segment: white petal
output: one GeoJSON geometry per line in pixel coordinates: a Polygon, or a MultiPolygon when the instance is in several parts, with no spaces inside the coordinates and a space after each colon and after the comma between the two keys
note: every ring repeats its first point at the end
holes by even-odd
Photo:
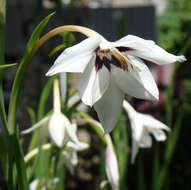
{"type": "Polygon", "coordinates": [[[81,151],[86,149],[89,148],[89,144],[88,144],[84,142],[78,141],[78,143],[75,143],[71,141],[70,140],[67,144],[67,148],[72,149],[74,149],[76,151],[81,151]]]}
{"type": "Polygon", "coordinates": [[[138,155],[139,148],[138,144],[133,138],[132,140],[132,146],[131,159],[131,163],[134,164],[137,153],[138,155]]]}
{"type": "Polygon", "coordinates": [[[64,158],[63,159],[64,162],[67,167],[70,171],[73,176],[74,174],[74,167],[77,165],[78,161],[77,152],[73,149],[68,149],[66,148],[63,152],[62,154],[64,158]]]}
{"type": "Polygon", "coordinates": [[[132,137],[135,141],[139,142],[141,140],[143,132],[143,125],[142,120],[139,119],[139,117],[136,117],[130,120],[131,124],[132,133],[132,137]]]}
{"type": "Polygon", "coordinates": [[[105,155],[106,159],[105,157],[105,162],[106,174],[110,184],[111,184],[113,190],[119,190],[119,172],[117,159],[115,154],[113,150],[109,147],[107,147],[105,155]]]}
{"type": "Polygon", "coordinates": [[[76,129],[77,131],[76,124],[69,124],[67,125],[66,126],[66,136],[64,140],[64,142],[67,142],[67,147],[74,149],[77,151],[85,150],[85,149],[89,148],[89,145],[87,143],[81,142],[79,140],[77,136],[76,129]]]}
{"type": "Polygon", "coordinates": [[[71,157],[71,159],[70,160],[72,165],[75,166],[77,165],[78,161],[77,152],[75,151],[73,151],[71,157]]]}
{"type": "Polygon", "coordinates": [[[137,98],[143,99],[154,100],[158,100],[159,92],[156,84],[151,73],[148,68],[141,60],[131,56],[129,58],[134,67],[132,70],[129,65],[129,71],[123,71],[123,70],[116,67],[112,67],[112,73],[114,77],[117,84],[122,91],[128,94],[137,98]]]}
{"type": "Polygon", "coordinates": [[[146,114],[142,114],[138,113],[140,115],[138,116],[142,118],[140,119],[144,121],[144,125],[149,129],[163,129],[169,131],[171,130],[163,123],[156,119],[150,115],[146,114]]]}
{"type": "Polygon", "coordinates": [[[111,132],[118,120],[120,116],[121,112],[122,103],[124,98],[124,93],[116,86],[115,81],[111,78],[109,87],[105,93],[102,97],[94,106],[95,109],[98,115],[98,117],[101,122],[104,129],[105,133],[107,133],[111,132]]]}
{"type": "Polygon", "coordinates": [[[49,76],[62,72],[83,72],[89,62],[94,54],[94,50],[98,47],[100,42],[100,38],[95,36],[87,39],[86,39],[80,43],[64,50],[59,57],[55,60],[54,64],[47,73],[46,75],[49,76]]]}
{"type": "Polygon", "coordinates": [[[34,125],[27,129],[22,131],[21,133],[22,135],[27,134],[40,127],[45,126],[47,125],[50,118],[50,116],[47,116],[45,117],[38,122],[34,125]]]}
{"type": "Polygon", "coordinates": [[[128,47],[133,49],[135,50],[127,51],[128,56],[129,55],[131,55],[139,57],[152,62],[160,65],[173,63],[177,61],[181,62],[186,61],[186,59],[183,55],[179,56],[175,56],[175,55],[169,53],[157,45],[156,45],[154,41],[149,40],[145,40],[139,37],[131,35],[129,35],[125,37],[118,41],[117,41],[115,45],[119,47],[119,46],[128,47]]]}
{"type": "Polygon", "coordinates": [[[97,72],[96,71],[94,63],[95,63],[95,57],[90,64],[87,67],[83,74],[79,74],[78,83],[78,88],[80,96],[82,100],[86,105],[90,105],[91,106],[100,99],[105,92],[109,85],[109,77],[110,77],[108,69],[104,66],[97,72]]]}
{"type": "Polygon", "coordinates": [[[145,132],[142,134],[142,137],[139,143],[139,147],[144,148],[150,148],[152,145],[152,139],[148,132],[147,131],[143,131],[145,132]]]}
{"type": "Polygon", "coordinates": [[[70,122],[67,126],[66,124],[66,135],[65,142],[71,141],[76,144],[79,142],[78,137],[77,139],[76,129],[76,125],[72,125],[70,122]]]}
{"type": "Polygon", "coordinates": [[[36,190],[40,181],[38,180],[40,179],[36,179],[32,181],[29,185],[29,190],[36,190]]]}
{"type": "Polygon", "coordinates": [[[66,125],[64,115],[60,113],[53,113],[53,114],[50,119],[49,124],[48,126],[50,135],[54,143],[59,147],[61,147],[63,145],[63,141],[65,136],[65,127],[66,125]]]}
{"type": "Polygon", "coordinates": [[[166,136],[165,132],[160,129],[154,129],[153,128],[152,133],[157,141],[165,141],[166,140],[166,136]]]}
{"type": "Polygon", "coordinates": [[[70,148],[71,148],[77,151],[81,151],[86,149],[89,148],[89,144],[84,142],[79,141],[75,133],[75,137],[71,139],[73,141],[69,141],[67,144],[67,147],[70,148]]]}

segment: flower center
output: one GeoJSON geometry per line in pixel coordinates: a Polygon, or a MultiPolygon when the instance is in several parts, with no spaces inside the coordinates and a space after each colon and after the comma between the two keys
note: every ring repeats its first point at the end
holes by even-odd
{"type": "Polygon", "coordinates": [[[111,51],[109,49],[103,50],[101,50],[101,49],[97,51],[97,55],[98,55],[100,59],[103,59],[104,57],[111,61],[112,57],[111,51]]]}
{"type": "Polygon", "coordinates": [[[111,49],[106,49],[102,50],[99,48],[98,47],[95,51],[96,55],[95,68],[97,73],[103,66],[104,65],[110,72],[111,70],[111,65],[113,65],[119,68],[122,68],[122,66],[119,60],[114,56],[113,55],[111,51],[109,50],[111,49]]]}

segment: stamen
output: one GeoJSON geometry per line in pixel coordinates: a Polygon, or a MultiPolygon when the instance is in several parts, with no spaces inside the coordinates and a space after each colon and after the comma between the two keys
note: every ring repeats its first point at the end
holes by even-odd
{"type": "MultiPolygon", "coordinates": [[[[131,69],[136,70],[140,72],[141,72],[141,70],[138,66],[134,66],[131,62],[130,58],[125,54],[123,53],[125,52],[120,52],[122,55],[126,57],[126,63],[128,63],[131,67],[131,69]]],[[[118,48],[117,47],[117,49],[118,49],[118,48]]]]}
{"type": "Polygon", "coordinates": [[[122,68],[124,71],[128,71],[128,66],[126,60],[123,56],[119,51],[119,49],[118,51],[115,47],[115,49],[111,49],[111,51],[114,57],[119,60],[120,63],[122,68]]]}

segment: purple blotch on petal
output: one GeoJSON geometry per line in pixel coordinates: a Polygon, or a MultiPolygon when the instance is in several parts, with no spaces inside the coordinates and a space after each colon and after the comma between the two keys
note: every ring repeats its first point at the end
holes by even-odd
{"type": "Polygon", "coordinates": [[[132,51],[136,49],[134,49],[129,47],[125,47],[121,46],[119,47],[115,47],[121,52],[132,51]]]}

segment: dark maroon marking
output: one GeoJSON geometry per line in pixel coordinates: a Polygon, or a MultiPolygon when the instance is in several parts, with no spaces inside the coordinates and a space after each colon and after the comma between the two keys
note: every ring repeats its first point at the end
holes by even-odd
{"type": "Polygon", "coordinates": [[[122,68],[120,61],[117,59],[112,55],[112,57],[111,64],[112,64],[119,68],[122,68]]]}
{"type": "Polygon", "coordinates": [[[134,49],[129,47],[125,47],[121,46],[119,47],[115,47],[121,52],[132,51],[136,49],[134,49]]]}
{"type": "MultiPolygon", "coordinates": [[[[97,53],[100,49],[101,48],[97,48],[95,51],[96,55],[95,66],[96,73],[97,72],[101,69],[103,65],[110,71],[111,71],[111,65],[113,65],[119,68],[122,68],[121,64],[118,59],[116,59],[112,54],[111,59],[110,61],[108,58],[104,57],[101,59],[97,54],[97,53]]],[[[107,52],[109,53],[108,49],[107,52]]]]}
{"type": "Polygon", "coordinates": [[[111,69],[111,65],[109,64],[112,62],[105,57],[102,58],[104,59],[99,59],[101,58],[97,55],[96,54],[95,67],[97,73],[100,69],[101,69],[103,65],[110,71],[111,69]]]}
{"type": "Polygon", "coordinates": [[[101,69],[103,65],[110,71],[111,71],[111,65],[113,65],[119,68],[123,68],[121,66],[121,64],[118,59],[116,59],[112,54],[112,58],[111,61],[105,57],[102,58],[104,59],[100,59],[100,58],[97,54],[95,62],[95,68],[97,73],[100,69],[101,69]]]}

